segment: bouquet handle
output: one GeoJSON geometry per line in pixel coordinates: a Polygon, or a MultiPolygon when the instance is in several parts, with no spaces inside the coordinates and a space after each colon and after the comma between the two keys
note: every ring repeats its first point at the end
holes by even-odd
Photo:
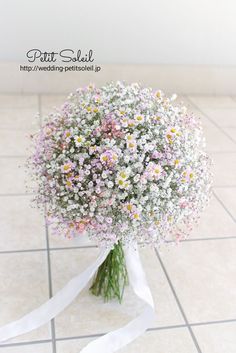
{"type": "MultiPolygon", "coordinates": [[[[125,326],[119,329],[102,336],[88,344],[80,353],[109,353],[114,352],[125,346],[147,330],[154,321],[155,315],[153,300],[150,290],[147,284],[145,274],[139,256],[138,250],[132,245],[125,247],[124,251],[127,269],[130,283],[136,295],[147,304],[143,312],[138,317],[134,319],[125,326]]],[[[69,281],[66,286],[47,302],[20,319],[0,328],[0,343],[12,338],[31,331],[45,324],[55,317],[61,312],[73,301],[86,285],[106,258],[109,253],[110,249],[102,249],[98,257],[92,265],[91,265],[83,272],[69,281]]]]}

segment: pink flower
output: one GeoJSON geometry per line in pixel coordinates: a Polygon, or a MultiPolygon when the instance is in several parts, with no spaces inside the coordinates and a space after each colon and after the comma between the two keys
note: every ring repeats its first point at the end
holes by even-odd
{"type": "Polygon", "coordinates": [[[117,120],[110,116],[108,116],[102,123],[101,129],[101,133],[102,131],[106,137],[111,138],[115,138],[113,137],[120,138],[123,136],[123,132],[121,130],[121,126],[117,120]]]}
{"type": "Polygon", "coordinates": [[[156,180],[160,178],[162,174],[163,170],[161,166],[162,165],[157,164],[153,162],[150,162],[147,167],[145,173],[145,174],[149,180],[153,180],[154,179],[156,180]]]}
{"type": "Polygon", "coordinates": [[[106,220],[106,221],[108,224],[112,224],[112,218],[111,217],[107,217],[106,220]]]}
{"type": "Polygon", "coordinates": [[[62,173],[68,173],[73,169],[75,168],[75,164],[70,161],[66,163],[61,166],[61,169],[62,173]]]}
{"type": "Polygon", "coordinates": [[[102,153],[100,157],[100,161],[101,161],[103,165],[112,166],[118,161],[118,155],[112,150],[106,150],[106,151],[102,153]]]}

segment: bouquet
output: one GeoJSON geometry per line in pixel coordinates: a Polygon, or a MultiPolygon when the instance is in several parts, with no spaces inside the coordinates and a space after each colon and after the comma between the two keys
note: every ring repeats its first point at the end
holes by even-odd
{"type": "Polygon", "coordinates": [[[149,88],[143,88],[136,84],[126,85],[118,81],[96,89],[92,84],[70,95],[68,101],[57,111],[49,115],[41,129],[33,138],[34,152],[28,163],[32,175],[37,184],[35,201],[47,214],[48,221],[52,224],[55,232],[71,239],[87,233],[90,239],[101,247],[100,256],[83,273],[71,279],[66,286],[47,302],[17,321],[0,328],[0,342],[40,327],[54,318],[70,304],[95,274],[90,290],[95,295],[100,295],[106,300],[116,298],[121,302],[125,286],[129,281],[137,296],[147,304],[142,314],[125,326],[95,340],[83,349],[82,353],[109,353],[117,351],[139,336],[154,322],[155,314],[153,301],[138,254],[137,245],[149,245],[156,247],[171,241],[177,242],[187,237],[192,227],[208,202],[211,184],[210,160],[204,149],[204,140],[200,122],[181,105],[172,103],[175,97],[168,98],[160,91],[154,91],[149,88]]]}
{"type": "Polygon", "coordinates": [[[47,209],[48,220],[52,223],[55,232],[69,238],[79,237],[84,233],[88,234],[89,238],[100,246],[109,247],[110,252],[99,268],[90,289],[93,294],[102,296],[107,300],[116,297],[121,302],[124,288],[128,281],[123,248],[126,244],[135,244],[156,246],[173,240],[178,241],[186,237],[207,203],[209,196],[211,183],[210,160],[204,149],[204,140],[200,121],[186,111],[186,107],[180,104],[173,104],[174,96],[168,98],[160,91],[155,91],[149,88],[143,88],[136,84],[126,85],[118,81],[97,89],[94,85],[78,89],[58,111],[49,115],[39,133],[33,137],[35,151],[29,164],[37,185],[37,194],[35,199],[38,205],[47,209]]]}

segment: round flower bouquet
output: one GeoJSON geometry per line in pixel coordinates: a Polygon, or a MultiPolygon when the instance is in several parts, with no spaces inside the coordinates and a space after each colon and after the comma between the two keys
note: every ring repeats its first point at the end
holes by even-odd
{"type": "Polygon", "coordinates": [[[92,294],[103,296],[106,300],[116,296],[121,301],[124,286],[128,281],[122,245],[136,241],[142,244],[151,244],[155,246],[169,239],[178,240],[186,236],[205,205],[209,195],[209,159],[203,149],[202,131],[198,121],[192,116],[186,114],[186,108],[182,106],[173,106],[171,100],[165,97],[160,91],[156,92],[135,84],[127,86],[117,81],[99,89],[91,85],[87,88],[77,90],[57,113],[50,115],[47,122],[35,138],[36,151],[32,159],[32,163],[38,185],[37,200],[38,204],[47,206],[48,214],[57,224],[57,231],[69,238],[77,237],[86,232],[92,240],[100,245],[113,246],[107,258],[100,267],[91,287],[92,294]]]}
{"type": "MultiPolygon", "coordinates": [[[[98,268],[90,289],[94,295],[101,295],[106,300],[116,297],[120,302],[128,280],[134,282],[132,271],[126,270],[132,260],[125,256],[126,249],[139,245],[149,244],[155,247],[168,241],[178,241],[186,237],[207,203],[209,197],[211,181],[210,161],[204,150],[204,140],[200,123],[193,115],[189,114],[184,106],[172,103],[175,97],[168,98],[160,91],[154,91],[149,88],[143,88],[136,84],[127,85],[119,82],[109,84],[101,88],[96,88],[92,85],[77,90],[59,110],[49,116],[40,131],[34,138],[35,152],[31,160],[30,167],[37,182],[37,204],[47,209],[47,215],[56,232],[68,238],[80,237],[85,232],[93,242],[106,249],[106,255],[98,268]]],[[[137,282],[139,274],[135,273],[137,282]]]]}

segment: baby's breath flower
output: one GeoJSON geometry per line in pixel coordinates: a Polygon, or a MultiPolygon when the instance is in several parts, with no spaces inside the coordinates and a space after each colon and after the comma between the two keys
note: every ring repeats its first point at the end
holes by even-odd
{"type": "Polygon", "coordinates": [[[211,184],[210,161],[204,149],[205,144],[200,123],[183,105],[173,105],[174,96],[167,98],[162,91],[154,91],[141,87],[137,84],[126,85],[121,82],[109,84],[99,89],[91,85],[72,94],[62,108],[55,113],[49,115],[43,127],[34,137],[35,152],[30,161],[29,165],[38,184],[36,202],[44,208],[46,203],[49,214],[58,222],[57,231],[65,234],[70,238],[87,231],[89,236],[99,244],[108,244],[120,241],[128,243],[135,239],[142,243],[157,243],[173,238],[178,240],[188,234],[193,223],[197,220],[209,197],[211,184]]]}

